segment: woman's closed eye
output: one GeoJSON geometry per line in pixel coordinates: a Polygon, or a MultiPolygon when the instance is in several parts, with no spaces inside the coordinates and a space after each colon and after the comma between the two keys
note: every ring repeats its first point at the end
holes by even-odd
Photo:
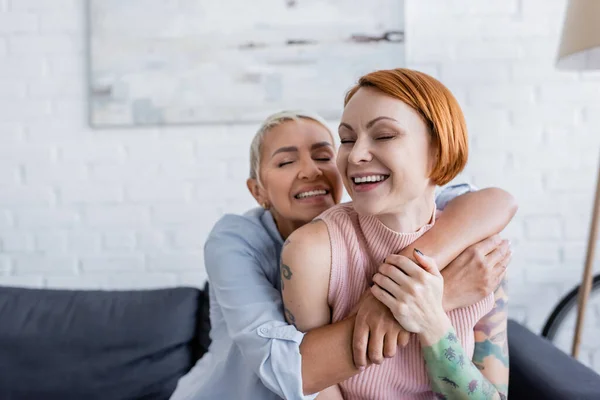
{"type": "Polygon", "coordinates": [[[280,168],[293,163],[293,161],[291,160],[287,161],[282,161],[277,164],[278,168],[280,168]]]}

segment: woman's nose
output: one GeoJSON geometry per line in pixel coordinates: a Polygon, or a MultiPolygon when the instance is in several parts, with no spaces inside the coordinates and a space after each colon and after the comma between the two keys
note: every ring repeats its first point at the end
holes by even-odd
{"type": "Polygon", "coordinates": [[[348,161],[353,164],[361,164],[372,160],[372,154],[371,154],[368,142],[363,140],[357,140],[354,144],[348,156],[348,161]]]}
{"type": "Polygon", "coordinates": [[[322,175],[322,171],[316,163],[311,159],[310,161],[306,161],[302,163],[299,173],[299,179],[312,180],[322,175]]]}

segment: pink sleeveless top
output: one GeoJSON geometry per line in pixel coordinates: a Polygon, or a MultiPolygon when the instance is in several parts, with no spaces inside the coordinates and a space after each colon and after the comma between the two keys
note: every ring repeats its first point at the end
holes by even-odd
{"type": "MultiPolygon", "coordinates": [[[[325,222],[329,232],[332,255],[330,284],[328,298],[332,313],[332,322],[340,321],[346,317],[365,291],[372,283],[372,277],[388,255],[398,252],[416,240],[433,226],[435,215],[430,223],[413,233],[400,233],[390,230],[375,217],[358,215],[350,202],[333,207],[317,217],[325,222]]],[[[395,358],[386,359],[381,365],[372,365],[364,371],[340,384],[345,400],[367,400],[433,399],[434,395],[431,389],[418,337],[413,334],[406,348],[399,348],[395,358]]],[[[494,300],[493,293],[481,301],[471,306],[451,311],[448,315],[468,356],[472,358],[474,347],[474,325],[493,308],[494,300]]]]}

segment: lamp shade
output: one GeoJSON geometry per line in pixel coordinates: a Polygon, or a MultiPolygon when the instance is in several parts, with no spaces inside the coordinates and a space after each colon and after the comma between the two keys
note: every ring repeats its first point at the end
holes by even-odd
{"type": "Polygon", "coordinates": [[[569,0],[567,8],[558,55],[557,68],[565,70],[589,70],[600,69],[600,0],[569,0]]]}

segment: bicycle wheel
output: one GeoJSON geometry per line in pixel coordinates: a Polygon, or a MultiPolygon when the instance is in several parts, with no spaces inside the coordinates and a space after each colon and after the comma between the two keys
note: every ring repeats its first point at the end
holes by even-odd
{"type": "MultiPolygon", "coordinates": [[[[555,339],[560,328],[563,327],[565,321],[577,305],[578,299],[578,294],[581,284],[573,289],[565,296],[562,299],[552,312],[545,325],[542,331],[541,336],[546,338],[551,341],[555,339]]],[[[590,300],[595,295],[600,294],[600,274],[594,276],[590,293],[590,300]]]]}

